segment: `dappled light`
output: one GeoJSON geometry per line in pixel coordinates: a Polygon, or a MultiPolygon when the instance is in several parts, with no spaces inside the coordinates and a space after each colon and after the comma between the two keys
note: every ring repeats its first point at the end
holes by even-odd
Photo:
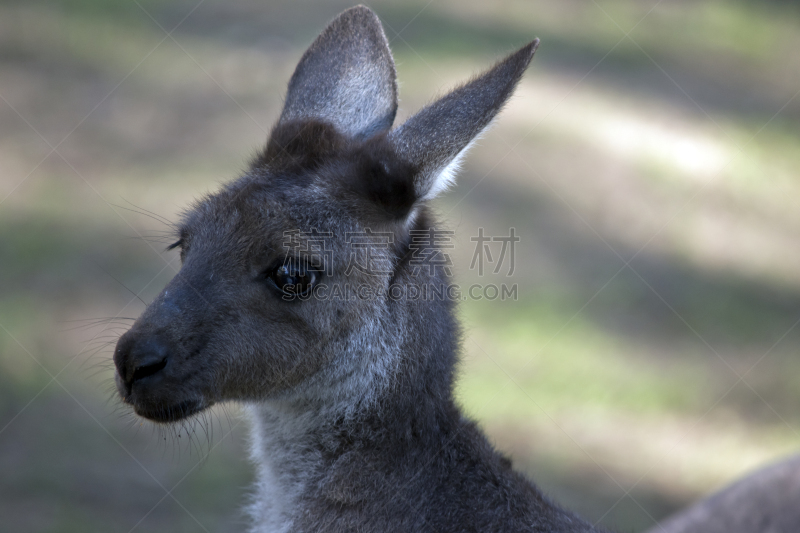
{"type": "MultiPolygon", "coordinates": [[[[503,54],[539,36],[542,45],[513,98],[464,161],[456,186],[434,201],[443,229],[455,231],[448,253],[459,286],[481,285],[459,304],[465,331],[456,397],[497,446],[549,494],[594,522],[623,531],[643,531],[673,511],[742,475],[800,448],[800,103],[800,10],[794,2],[611,0],[461,2],[442,0],[398,3],[381,0],[369,4],[383,19],[401,81],[398,122],[503,54]],[[490,253],[477,271],[476,236],[486,234],[490,253]],[[500,247],[512,228],[518,238],[512,259],[500,247]],[[512,298],[495,298],[486,286],[515,287],[512,298]]],[[[10,531],[245,531],[241,509],[252,475],[245,457],[246,433],[237,405],[218,406],[195,421],[170,429],[137,419],[115,396],[112,351],[117,339],[180,268],[174,224],[190,202],[240,174],[265,141],[282,107],[286,83],[303,50],[330,18],[350,4],[334,2],[28,0],[0,2],[0,472],[0,516],[10,531]]]]}

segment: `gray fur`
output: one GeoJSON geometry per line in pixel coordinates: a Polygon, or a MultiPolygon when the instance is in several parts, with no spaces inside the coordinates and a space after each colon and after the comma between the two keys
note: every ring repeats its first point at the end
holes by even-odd
{"type": "Polygon", "coordinates": [[[652,528],[646,533],[796,533],[800,531],[800,456],[794,456],[762,469],[718,492],[686,510],[680,512],[652,528]]]}
{"type": "Polygon", "coordinates": [[[382,26],[376,14],[364,6],[357,6],[343,12],[324,30],[302,57],[290,81],[284,109],[280,119],[281,123],[307,118],[324,119],[331,123],[342,133],[365,138],[380,131],[389,130],[394,120],[397,107],[397,88],[395,67],[382,26]]]}
{"type": "Polygon", "coordinates": [[[532,59],[539,43],[538,38],[499,63],[488,72],[459,88],[425,108],[388,135],[399,154],[419,166],[419,173],[415,182],[416,194],[421,198],[431,198],[449,185],[454,178],[454,172],[449,172],[448,167],[455,162],[457,167],[459,157],[487,126],[510,96],[514,88],[532,59]]]}
{"type": "MultiPolygon", "coordinates": [[[[253,424],[251,453],[258,479],[250,507],[254,532],[583,532],[597,529],[554,504],[495,451],[478,428],[461,414],[451,394],[460,338],[453,299],[445,297],[452,283],[445,271],[411,267],[410,231],[437,227],[426,202],[447,178],[449,168],[503,107],[531,59],[538,41],[528,44],[483,75],[427,107],[394,132],[389,132],[396,110],[396,86],[391,56],[377,17],[365,7],[355,7],[337,17],[306,52],[290,82],[284,110],[266,146],[242,177],[196,203],[183,217],[175,246],[181,248],[182,268],[119,341],[114,356],[119,394],[142,417],[167,424],[189,417],[220,401],[244,401],[253,424]],[[315,231],[327,235],[324,274],[311,276],[299,266],[312,264],[306,244],[315,231]],[[305,282],[314,287],[369,289],[355,297],[291,299],[305,282]],[[390,246],[355,250],[347,235],[391,235],[390,246]],[[408,290],[436,290],[440,296],[423,299],[408,298],[408,290]],[[366,256],[372,260],[370,272],[347,268],[353,258],[362,265],[366,256]],[[401,296],[388,297],[390,288],[401,288],[401,296]],[[287,243],[286,231],[298,232],[287,243]]],[[[419,253],[430,258],[438,249],[430,242],[419,253]]]]}

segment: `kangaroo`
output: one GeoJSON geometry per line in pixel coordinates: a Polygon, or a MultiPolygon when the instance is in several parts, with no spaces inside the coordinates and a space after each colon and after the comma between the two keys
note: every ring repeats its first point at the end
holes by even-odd
{"type": "MultiPolygon", "coordinates": [[[[184,215],[174,247],[180,249],[182,268],[122,337],[115,348],[116,383],[121,399],[142,417],[165,425],[192,416],[219,402],[241,401],[252,424],[251,453],[258,479],[249,509],[253,532],[598,532],[591,524],[552,503],[495,451],[475,424],[464,417],[452,398],[460,335],[452,299],[446,296],[452,281],[442,269],[412,267],[413,232],[429,232],[436,224],[426,203],[451,185],[462,156],[502,108],[531,61],[539,41],[533,40],[476,78],[422,109],[400,126],[392,129],[397,107],[397,84],[393,59],[380,22],[372,10],[358,5],[335,17],[304,54],[288,84],[284,108],[264,147],[242,177],[200,200],[184,215]],[[435,297],[411,298],[409,289],[427,288],[435,297]]],[[[435,239],[425,242],[419,255],[429,256],[438,249],[435,239]]]]}
{"type": "MultiPolygon", "coordinates": [[[[479,429],[459,412],[451,394],[460,341],[449,277],[443,269],[416,268],[412,256],[432,257],[438,251],[435,237],[415,246],[413,236],[433,231],[436,223],[425,204],[452,184],[461,158],[501,109],[531,61],[539,42],[535,39],[480,76],[421,110],[399,127],[392,129],[397,107],[397,85],[393,59],[377,15],[358,5],[335,18],[303,55],[289,83],[284,109],[265,146],[242,177],[196,203],[183,217],[177,241],[169,248],[180,248],[182,269],[118,342],[114,354],[118,394],[140,416],[165,425],[190,417],[218,402],[242,401],[252,422],[251,457],[257,468],[257,484],[250,508],[253,532],[583,532],[600,530],[550,501],[493,449],[479,429]]],[[[800,493],[800,459],[794,458],[754,475],[652,529],[652,533],[800,531],[800,515],[795,504],[800,493]]]]}
{"type": "Polygon", "coordinates": [[[679,512],[650,529],[646,533],[797,533],[800,529],[800,456],[794,455],[762,468],[686,509],[679,512]]]}

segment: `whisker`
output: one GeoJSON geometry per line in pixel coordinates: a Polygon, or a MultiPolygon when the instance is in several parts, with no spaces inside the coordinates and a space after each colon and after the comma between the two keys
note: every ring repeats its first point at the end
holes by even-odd
{"type": "Polygon", "coordinates": [[[177,225],[172,222],[167,218],[145,209],[136,205],[124,198],[121,199],[132,207],[121,206],[117,204],[111,204],[112,206],[145,216],[154,220],[171,228],[177,229],[177,225]]]}

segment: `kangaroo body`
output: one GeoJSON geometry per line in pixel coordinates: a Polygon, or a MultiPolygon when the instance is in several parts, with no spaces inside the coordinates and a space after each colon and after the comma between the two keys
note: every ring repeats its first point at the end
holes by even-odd
{"type": "Polygon", "coordinates": [[[800,456],[794,455],[762,468],[712,495],[664,520],[650,529],[645,533],[794,533],[800,531],[800,456]]]}
{"type": "Polygon", "coordinates": [[[251,454],[257,469],[257,484],[250,505],[254,532],[595,532],[594,526],[553,504],[494,450],[477,427],[463,417],[453,400],[453,381],[460,341],[449,277],[443,269],[417,261],[440,253],[427,201],[451,185],[463,154],[501,109],[533,57],[539,40],[531,42],[480,76],[424,108],[399,127],[393,127],[397,104],[395,68],[382,27],[373,12],[360,5],[337,16],[303,55],[289,83],[284,109],[265,147],[242,177],[196,203],[184,216],[174,247],[181,249],[182,269],[118,342],[114,355],[119,394],[139,415],[163,424],[179,421],[222,401],[243,401],[252,420],[251,454]]]}

